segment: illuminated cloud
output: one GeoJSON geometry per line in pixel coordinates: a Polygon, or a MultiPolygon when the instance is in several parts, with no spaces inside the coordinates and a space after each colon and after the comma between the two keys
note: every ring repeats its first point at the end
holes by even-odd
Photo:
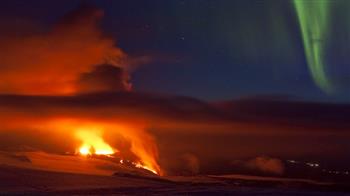
{"type": "MultiPolygon", "coordinates": [[[[4,33],[0,38],[1,43],[0,50],[0,92],[5,93],[46,94],[70,94],[76,92],[75,84],[81,74],[92,71],[95,65],[107,63],[120,67],[126,64],[126,55],[122,50],[115,46],[116,42],[113,38],[105,36],[99,27],[98,22],[103,16],[103,11],[90,6],[82,6],[67,15],[55,25],[45,31],[26,29],[24,25],[20,31],[22,34],[14,34],[4,33]]],[[[13,32],[20,30],[7,29],[3,31],[13,32]]]]}

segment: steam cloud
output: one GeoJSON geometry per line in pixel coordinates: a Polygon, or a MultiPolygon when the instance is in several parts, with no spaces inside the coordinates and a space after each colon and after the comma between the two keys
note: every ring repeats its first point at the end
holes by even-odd
{"type": "Polygon", "coordinates": [[[284,173],[284,165],[282,161],[278,159],[274,158],[267,157],[265,156],[260,156],[262,157],[257,157],[254,159],[250,160],[246,163],[246,167],[250,169],[257,170],[266,173],[270,173],[274,174],[281,175],[284,173]]]}
{"type": "Polygon", "coordinates": [[[195,155],[190,153],[187,153],[182,156],[184,157],[182,157],[185,163],[185,168],[183,169],[187,170],[186,169],[192,174],[198,174],[200,170],[200,165],[199,160],[195,155]]]}

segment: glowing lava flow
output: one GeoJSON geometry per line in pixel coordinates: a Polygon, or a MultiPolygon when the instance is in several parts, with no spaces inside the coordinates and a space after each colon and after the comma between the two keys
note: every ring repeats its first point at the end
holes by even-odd
{"type": "MultiPolygon", "coordinates": [[[[114,149],[103,140],[101,132],[97,130],[89,130],[81,129],[83,130],[78,130],[76,133],[77,138],[81,140],[82,144],[79,148],[77,153],[84,156],[93,155],[103,155],[111,157],[115,157],[113,155],[119,150],[114,149]]],[[[157,175],[159,175],[159,173],[155,170],[139,162],[131,162],[131,163],[134,167],[144,169],[149,171],[157,175]]],[[[123,164],[128,161],[125,161],[121,159],[119,163],[123,164]]]]}
{"type": "Polygon", "coordinates": [[[84,155],[90,155],[94,154],[99,155],[111,155],[117,152],[116,151],[115,149],[114,149],[106,143],[98,132],[94,131],[92,131],[78,130],[76,134],[79,139],[84,142],[83,143],[82,145],[79,149],[79,154],[84,155]]]}
{"type": "Polygon", "coordinates": [[[139,163],[133,163],[133,164],[136,168],[140,168],[150,171],[155,174],[158,175],[160,174],[156,173],[158,172],[146,166],[139,163]]]}

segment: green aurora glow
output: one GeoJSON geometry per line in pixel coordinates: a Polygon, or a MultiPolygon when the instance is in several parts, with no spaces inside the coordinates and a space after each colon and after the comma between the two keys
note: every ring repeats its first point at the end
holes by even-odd
{"type": "Polygon", "coordinates": [[[318,86],[323,90],[327,92],[332,92],[332,85],[329,78],[326,73],[325,52],[327,37],[329,33],[328,31],[330,19],[329,20],[330,10],[330,1],[326,0],[294,0],[294,4],[298,18],[302,35],[304,47],[307,63],[313,79],[318,86]]]}

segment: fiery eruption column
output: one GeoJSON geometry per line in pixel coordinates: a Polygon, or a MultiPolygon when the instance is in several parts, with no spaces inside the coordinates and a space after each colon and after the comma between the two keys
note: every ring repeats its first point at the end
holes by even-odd
{"type": "Polygon", "coordinates": [[[325,68],[325,50],[326,40],[328,35],[329,15],[329,7],[330,1],[326,0],[294,0],[294,4],[298,18],[303,40],[304,50],[306,57],[308,66],[311,73],[313,79],[318,86],[323,90],[327,92],[331,92],[332,88],[329,78],[327,76],[325,68]]]}
{"type": "Polygon", "coordinates": [[[78,130],[76,134],[77,137],[83,142],[82,146],[78,150],[80,154],[85,155],[93,154],[102,155],[107,155],[114,154],[116,151],[103,140],[102,136],[99,131],[95,130],[78,130]]]}

